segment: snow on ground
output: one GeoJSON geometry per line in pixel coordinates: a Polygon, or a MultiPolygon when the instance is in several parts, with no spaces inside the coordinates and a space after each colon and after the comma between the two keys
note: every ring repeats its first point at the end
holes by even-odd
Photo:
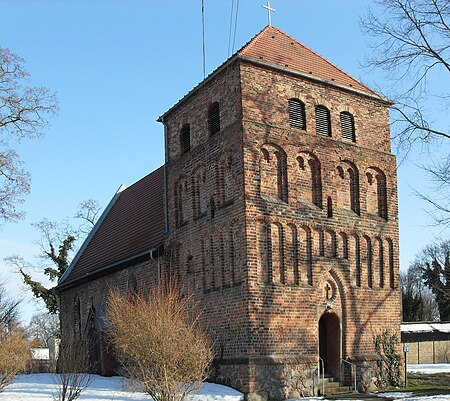
{"type": "Polygon", "coordinates": [[[407,367],[408,372],[417,373],[423,373],[427,374],[438,373],[450,373],[450,364],[409,364],[407,367]]]}
{"type": "MultiPolygon", "coordinates": [[[[52,401],[55,394],[57,375],[51,374],[18,375],[14,383],[6,387],[4,392],[0,394],[0,401],[52,401]]],[[[103,377],[92,374],[92,381],[89,386],[79,397],[79,401],[148,401],[152,399],[142,392],[127,389],[128,382],[124,379],[119,377],[103,377]]],[[[243,394],[226,386],[208,383],[204,383],[202,388],[189,397],[188,401],[243,401],[243,394]]],[[[397,392],[377,394],[377,396],[382,396],[404,401],[450,401],[450,394],[423,397],[414,397],[412,393],[397,392]]],[[[437,364],[435,365],[408,365],[408,372],[434,373],[450,372],[450,364],[437,364]]],[[[316,401],[323,399],[312,397],[301,401],[316,401]]]]}
{"type": "MultiPolygon", "coordinates": [[[[15,382],[7,387],[3,393],[0,393],[0,401],[52,401],[55,394],[57,375],[47,374],[33,374],[29,375],[21,375],[17,376],[15,382]]],[[[92,374],[92,381],[89,386],[79,397],[79,401],[150,401],[151,397],[142,392],[127,390],[127,381],[119,377],[103,377],[92,374]]],[[[228,387],[209,383],[204,383],[203,387],[190,397],[188,401],[243,401],[243,394],[235,390],[228,387]]]]}

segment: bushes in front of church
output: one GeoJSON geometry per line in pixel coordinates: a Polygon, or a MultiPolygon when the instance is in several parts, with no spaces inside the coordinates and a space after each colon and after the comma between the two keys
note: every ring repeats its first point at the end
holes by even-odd
{"type": "Polygon", "coordinates": [[[138,381],[144,386],[144,390],[156,401],[181,401],[192,391],[198,388],[206,378],[208,367],[212,360],[213,355],[211,346],[205,334],[200,327],[198,314],[194,312],[195,308],[190,297],[184,297],[173,285],[167,285],[163,288],[154,288],[147,297],[137,294],[125,296],[114,292],[110,292],[107,314],[110,330],[109,334],[112,342],[117,351],[126,373],[130,379],[138,381]]]}
{"type": "Polygon", "coordinates": [[[26,338],[25,332],[17,326],[7,327],[4,325],[0,324],[0,393],[4,388],[4,387],[12,382],[16,374],[22,371],[24,371],[31,358],[30,349],[31,345],[30,341],[26,338]]]}

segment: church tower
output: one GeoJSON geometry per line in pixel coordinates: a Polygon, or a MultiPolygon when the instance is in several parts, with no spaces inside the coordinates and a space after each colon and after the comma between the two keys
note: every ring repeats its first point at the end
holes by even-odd
{"type": "Polygon", "coordinates": [[[399,286],[396,158],[391,153],[389,127],[389,101],[275,27],[269,25],[160,118],[164,125],[166,150],[165,181],[166,234],[165,245],[165,268],[204,305],[203,321],[214,342],[215,359],[211,374],[213,379],[248,393],[258,393],[273,400],[318,393],[322,374],[351,385],[355,377],[359,389],[370,384],[376,360],[373,336],[387,329],[398,334],[401,317],[401,302],[399,286]]]}

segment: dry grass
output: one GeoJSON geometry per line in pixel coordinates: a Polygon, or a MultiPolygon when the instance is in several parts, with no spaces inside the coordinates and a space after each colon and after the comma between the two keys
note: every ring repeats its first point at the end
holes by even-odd
{"type": "Polygon", "coordinates": [[[4,387],[12,382],[15,375],[21,371],[24,371],[30,360],[30,343],[22,330],[14,327],[10,330],[5,329],[4,327],[0,326],[0,393],[4,388],[4,387]]]}
{"type": "Polygon", "coordinates": [[[145,391],[156,401],[181,401],[193,390],[199,387],[206,378],[207,367],[212,362],[212,352],[210,344],[198,323],[198,315],[192,316],[193,304],[192,299],[182,297],[179,291],[172,286],[168,286],[163,289],[154,289],[147,298],[140,295],[132,297],[120,295],[114,292],[110,293],[107,317],[110,324],[110,332],[111,340],[119,354],[127,375],[132,379],[139,381],[143,386],[145,391]]]}

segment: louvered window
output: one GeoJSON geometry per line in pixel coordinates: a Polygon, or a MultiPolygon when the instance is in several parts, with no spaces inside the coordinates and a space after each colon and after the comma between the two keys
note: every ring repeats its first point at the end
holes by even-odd
{"type": "Polygon", "coordinates": [[[288,103],[289,119],[290,126],[295,128],[299,128],[303,130],[307,130],[306,129],[305,104],[301,101],[297,99],[289,99],[288,103]]]}
{"type": "Polygon", "coordinates": [[[341,130],[342,134],[342,139],[347,141],[356,142],[355,130],[354,121],[353,115],[347,112],[341,112],[340,115],[341,130]]]}
{"type": "Polygon", "coordinates": [[[208,113],[208,118],[210,135],[213,135],[219,132],[220,132],[220,109],[219,104],[218,102],[214,102],[210,107],[208,113]]]}
{"type": "Polygon", "coordinates": [[[320,105],[316,107],[316,134],[326,136],[331,136],[331,128],[330,113],[328,109],[324,106],[320,105]]]}
{"type": "Polygon", "coordinates": [[[186,152],[190,151],[191,147],[190,138],[190,126],[189,124],[185,124],[181,129],[180,134],[180,146],[181,154],[185,154],[186,152]]]}

